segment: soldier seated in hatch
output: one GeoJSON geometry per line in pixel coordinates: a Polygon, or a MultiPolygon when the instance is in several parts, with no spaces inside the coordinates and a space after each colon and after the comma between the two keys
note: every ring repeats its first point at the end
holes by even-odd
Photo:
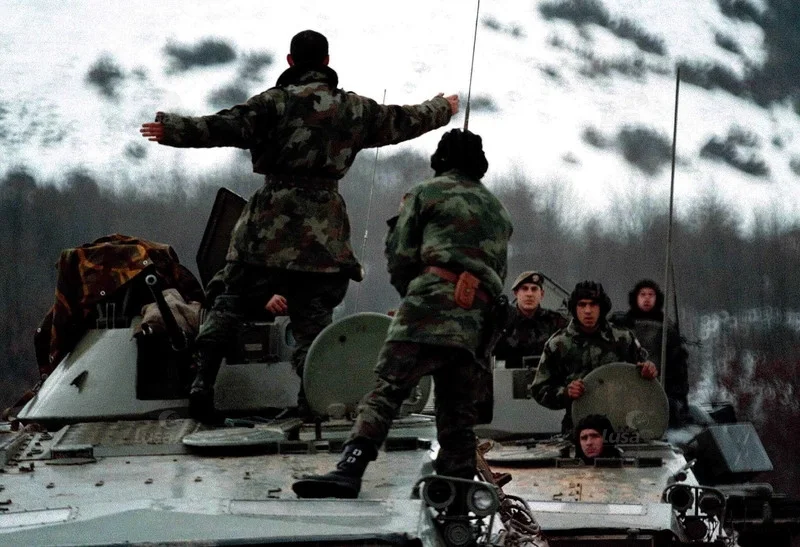
{"type": "Polygon", "coordinates": [[[600,283],[585,281],[577,284],[570,296],[568,307],[572,317],[569,325],[552,336],[545,345],[533,383],[529,387],[530,395],[546,408],[567,410],[562,423],[562,432],[568,433],[572,428],[571,413],[572,401],[584,395],[585,387],[582,379],[591,371],[603,365],[615,362],[626,362],[640,365],[642,377],[649,379],[657,377],[657,367],[647,359],[647,354],[630,330],[612,326],[605,318],[611,307],[611,301],[600,283]]]}
{"type": "Polygon", "coordinates": [[[664,316],[664,294],[656,282],[649,279],[641,279],[629,293],[629,310],[625,312],[617,312],[611,315],[609,320],[616,325],[631,329],[661,373],[662,369],[661,363],[663,330],[664,323],[667,329],[666,346],[667,346],[666,357],[667,366],[664,376],[664,386],[669,402],[670,415],[669,420],[670,426],[678,426],[688,420],[688,353],[675,323],[664,316]]]}
{"type": "Polygon", "coordinates": [[[524,271],[516,278],[512,287],[515,299],[513,304],[510,308],[508,325],[495,346],[494,353],[496,359],[505,361],[505,368],[523,368],[525,358],[536,358],[537,362],[547,340],[557,331],[567,326],[568,320],[559,313],[542,307],[541,303],[545,293],[544,286],[544,277],[538,271],[524,271]]]}
{"type": "Polygon", "coordinates": [[[621,458],[621,453],[615,446],[616,435],[610,421],[605,415],[595,414],[590,414],[580,420],[574,430],[575,457],[587,464],[593,464],[596,458],[621,458]]]}

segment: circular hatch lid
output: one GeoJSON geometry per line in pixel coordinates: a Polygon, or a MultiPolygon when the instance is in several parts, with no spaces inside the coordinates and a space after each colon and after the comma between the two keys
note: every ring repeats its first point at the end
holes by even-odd
{"type": "Polygon", "coordinates": [[[668,399],[658,379],[643,379],[639,367],[629,363],[611,363],[593,370],[583,378],[585,394],[572,402],[572,416],[573,424],[577,424],[581,419],[590,414],[600,414],[608,417],[616,431],[636,431],[643,440],[660,439],[668,427],[669,411],[668,399]]]}
{"type": "MultiPolygon", "coordinates": [[[[304,389],[311,410],[318,415],[340,418],[355,411],[362,397],[374,388],[377,377],[374,371],[381,350],[386,338],[391,319],[388,315],[372,312],[362,312],[344,318],[329,325],[313,340],[306,357],[303,376],[304,389]]],[[[430,377],[424,377],[417,390],[423,393],[412,393],[413,402],[410,412],[419,412],[427,401],[430,390],[430,377]]]]}

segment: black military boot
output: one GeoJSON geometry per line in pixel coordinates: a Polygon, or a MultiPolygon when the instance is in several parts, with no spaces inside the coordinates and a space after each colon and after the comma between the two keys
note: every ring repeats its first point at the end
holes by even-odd
{"type": "Polygon", "coordinates": [[[299,498],[357,498],[361,488],[361,480],[367,465],[377,457],[377,448],[370,442],[355,442],[345,445],[342,456],[334,471],[323,475],[312,475],[297,481],[291,487],[299,498]]]}
{"type": "Polygon", "coordinates": [[[223,356],[206,352],[198,352],[196,359],[197,371],[196,376],[190,388],[189,397],[189,415],[195,420],[207,424],[216,422],[216,414],[214,406],[214,386],[223,356]]]}
{"type": "Polygon", "coordinates": [[[308,400],[305,394],[304,387],[302,384],[302,377],[301,380],[301,384],[297,399],[297,415],[305,422],[313,421],[314,415],[311,410],[308,400]]]}

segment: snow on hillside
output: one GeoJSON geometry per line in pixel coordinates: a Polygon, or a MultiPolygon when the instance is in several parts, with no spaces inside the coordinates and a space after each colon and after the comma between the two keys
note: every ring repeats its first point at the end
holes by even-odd
{"type": "MultiPolygon", "coordinates": [[[[138,127],[159,109],[197,115],[216,111],[208,96],[227,85],[242,88],[250,95],[272,85],[284,67],[289,40],[296,31],[313,27],[329,36],[332,66],[339,73],[341,87],[381,100],[385,89],[387,103],[414,103],[441,92],[460,92],[463,111],[450,127],[463,125],[475,16],[475,3],[433,0],[387,4],[364,1],[320,2],[301,0],[290,3],[247,1],[194,3],[174,0],[145,0],[127,5],[89,0],[66,2],[0,0],[6,24],[0,39],[0,174],[15,166],[25,166],[40,177],[55,177],[80,166],[115,184],[159,178],[176,167],[192,175],[242,158],[229,150],[179,150],[148,143],[138,136],[138,127]],[[168,44],[190,46],[210,37],[232,44],[238,57],[229,63],[183,71],[173,71],[164,49],[168,44]],[[85,81],[88,70],[105,58],[120,70],[110,97],[85,81]],[[275,61],[258,76],[242,77],[247,55],[271,53],[275,61]]],[[[611,17],[627,19],[653,38],[663,40],[664,54],[649,52],[598,24],[576,25],[564,19],[543,17],[540,2],[483,0],[477,40],[470,129],[482,135],[491,166],[486,180],[496,185],[519,171],[534,184],[562,184],[579,204],[575,211],[605,211],[611,200],[631,193],[651,195],[665,203],[671,168],[662,159],[646,170],[623,158],[619,136],[624,127],[647,129],[671,142],[675,88],[675,68],[677,61],[714,62],[742,75],[746,64],[760,65],[766,58],[760,26],[723,16],[715,0],[673,0],[669,2],[605,1],[611,17]],[[716,44],[720,35],[733,38],[742,52],[737,54],[716,44]]],[[[799,178],[788,166],[800,153],[800,120],[788,106],[761,107],[727,93],[681,83],[676,184],[679,211],[714,190],[747,220],[754,209],[775,209],[794,215],[800,201],[799,178]],[[711,138],[724,139],[749,132],[756,140],[739,139],[743,155],[754,154],[769,167],[769,176],[755,176],[698,153],[711,138]]],[[[392,149],[412,148],[429,155],[441,135],[441,130],[392,149]]]]}

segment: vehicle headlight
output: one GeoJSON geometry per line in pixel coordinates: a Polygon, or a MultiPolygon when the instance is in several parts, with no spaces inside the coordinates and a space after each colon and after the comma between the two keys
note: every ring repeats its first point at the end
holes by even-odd
{"type": "Polygon", "coordinates": [[[690,487],[682,485],[678,485],[670,488],[666,495],[666,501],[672,505],[673,509],[679,512],[685,512],[692,507],[694,500],[694,496],[693,491],[690,487]]]}
{"type": "Polygon", "coordinates": [[[426,504],[435,509],[443,509],[451,504],[455,498],[456,491],[454,486],[449,480],[434,478],[425,482],[422,492],[422,497],[426,504]]]}
{"type": "Polygon", "coordinates": [[[683,524],[686,535],[691,541],[700,541],[706,538],[709,531],[708,524],[701,518],[687,518],[683,524]]]}
{"type": "Polygon", "coordinates": [[[495,512],[499,506],[499,499],[495,490],[488,486],[482,485],[474,485],[468,490],[467,501],[468,509],[476,515],[480,517],[486,516],[495,512]]]}
{"type": "Polygon", "coordinates": [[[724,506],[725,502],[723,496],[714,491],[704,490],[699,496],[698,505],[701,511],[706,514],[718,514],[724,506]]]}

